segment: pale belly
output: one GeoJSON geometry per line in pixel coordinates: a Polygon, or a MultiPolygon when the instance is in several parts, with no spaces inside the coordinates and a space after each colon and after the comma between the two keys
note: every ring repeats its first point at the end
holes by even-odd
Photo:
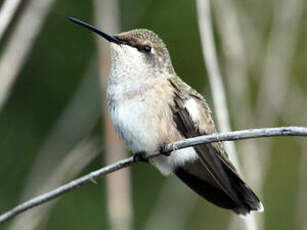
{"type": "Polygon", "coordinates": [[[119,135],[130,148],[135,152],[153,152],[158,150],[162,138],[159,135],[159,128],[159,124],[156,124],[158,115],[156,113],[153,109],[146,106],[141,102],[136,101],[132,100],[133,101],[126,101],[125,103],[121,103],[120,105],[110,109],[111,118],[114,126],[119,135]]]}
{"type": "MultiPolygon", "coordinates": [[[[171,139],[182,139],[177,131],[175,127],[169,119],[167,112],[169,108],[158,107],[154,105],[146,104],[146,107],[143,101],[135,101],[127,101],[119,106],[114,107],[110,109],[111,118],[114,126],[119,135],[133,152],[145,152],[149,154],[156,152],[163,145],[172,142],[171,139]]],[[[151,163],[159,169],[162,174],[171,174],[176,167],[197,159],[197,155],[193,148],[187,148],[185,149],[179,150],[172,152],[171,156],[160,156],[151,160],[151,163]]]]}

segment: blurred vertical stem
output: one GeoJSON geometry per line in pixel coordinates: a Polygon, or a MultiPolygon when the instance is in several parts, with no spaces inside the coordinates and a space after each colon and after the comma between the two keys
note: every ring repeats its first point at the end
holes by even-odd
{"type": "Polygon", "coordinates": [[[233,99],[230,104],[232,105],[231,110],[236,113],[236,123],[243,121],[245,128],[251,116],[251,110],[248,96],[248,67],[246,51],[244,45],[244,41],[240,29],[239,20],[236,8],[232,0],[217,0],[213,2],[216,15],[217,27],[221,41],[223,51],[223,55],[225,58],[225,72],[228,85],[230,90],[230,94],[233,99]]]}
{"type": "Polygon", "coordinates": [[[20,70],[25,62],[26,58],[43,23],[45,18],[55,0],[30,0],[27,4],[21,15],[15,28],[9,39],[8,43],[3,51],[1,55],[0,62],[0,111],[3,106],[9,94],[11,88],[20,70]]]}
{"type": "MultiPolygon", "coordinates": [[[[248,66],[248,56],[244,44],[245,44],[241,32],[238,13],[236,6],[232,0],[217,0],[213,2],[215,7],[217,26],[220,35],[225,63],[225,72],[229,88],[229,93],[232,99],[231,103],[233,114],[236,117],[235,124],[240,127],[251,127],[256,123],[253,118],[251,102],[249,98],[248,66]]],[[[242,152],[247,152],[250,154],[244,154],[242,158],[242,166],[245,176],[252,186],[258,193],[262,191],[263,179],[263,166],[266,162],[259,150],[256,141],[252,140],[248,143],[240,143],[237,145],[241,153],[242,152]]],[[[263,229],[263,220],[264,215],[257,215],[257,224],[259,229],[263,229]]],[[[230,229],[237,229],[239,224],[237,220],[233,219],[230,225],[230,229]]],[[[244,22],[251,21],[247,18],[248,14],[241,14],[240,17],[244,22]]],[[[252,30],[250,26],[248,30],[252,30]]]]}
{"type": "MultiPolygon", "coordinates": [[[[224,86],[223,85],[222,79],[218,64],[213,35],[209,0],[197,0],[198,20],[201,41],[205,63],[208,73],[209,81],[211,89],[217,122],[220,132],[226,132],[231,130],[230,126],[230,122],[227,105],[224,86]]],[[[238,169],[239,165],[234,144],[231,142],[226,142],[225,146],[231,160],[238,169]]]]}
{"type": "MultiPolygon", "coordinates": [[[[197,0],[198,21],[204,58],[208,73],[209,81],[211,89],[215,111],[217,117],[217,121],[220,131],[226,132],[231,130],[230,125],[230,120],[228,112],[224,86],[219,68],[218,63],[216,52],[211,19],[210,4],[210,0],[197,0]]],[[[233,142],[225,143],[225,148],[228,153],[231,160],[234,164],[239,172],[241,171],[237,157],[235,146],[233,142]]],[[[245,221],[246,229],[250,230],[254,230],[258,229],[256,220],[254,216],[250,215],[245,221]]]]}
{"type": "MultiPolygon", "coordinates": [[[[272,13],[272,24],[267,45],[261,60],[263,60],[261,77],[257,79],[259,82],[259,87],[255,113],[258,120],[254,122],[260,126],[271,126],[280,121],[280,117],[287,112],[289,103],[287,103],[287,99],[289,96],[290,85],[295,84],[291,76],[291,69],[293,62],[293,54],[296,47],[299,24],[304,11],[303,0],[292,0],[294,1],[281,0],[283,1],[275,0],[272,13]]],[[[270,156],[274,143],[264,140],[260,148],[259,154],[257,156],[261,158],[261,171],[259,174],[265,177],[270,156]]],[[[295,101],[300,100],[296,96],[295,101]]]]}
{"type": "Polygon", "coordinates": [[[261,76],[259,92],[257,102],[257,106],[258,116],[262,126],[271,125],[277,116],[281,113],[287,93],[290,79],[290,72],[293,59],[292,59],[296,43],[296,39],[298,32],[298,25],[302,16],[304,11],[303,0],[291,0],[293,1],[284,0],[280,1],[276,0],[274,2],[272,27],[267,47],[267,51],[262,60],[264,60],[263,67],[263,72],[261,76]]]}
{"type": "Polygon", "coordinates": [[[10,24],[22,0],[5,0],[2,6],[1,5],[0,18],[0,41],[1,41],[5,33],[7,28],[10,24]]]}
{"type": "MultiPolygon", "coordinates": [[[[131,229],[132,223],[132,207],[131,194],[130,169],[128,168],[119,171],[107,176],[107,195],[108,209],[111,226],[110,229],[115,230],[127,230],[131,229]]],[[[112,34],[119,32],[119,8],[117,0],[95,0],[95,25],[112,34]]],[[[105,152],[105,156],[106,164],[110,164],[117,160],[127,157],[127,151],[126,151],[114,130],[107,109],[107,104],[104,102],[102,111],[104,112],[104,130],[105,152]]],[[[99,59],[100,73],[102,88],[102,96],[105,97],[105,94],[111,61],[109,43],[97,36],[99,59]]]]}

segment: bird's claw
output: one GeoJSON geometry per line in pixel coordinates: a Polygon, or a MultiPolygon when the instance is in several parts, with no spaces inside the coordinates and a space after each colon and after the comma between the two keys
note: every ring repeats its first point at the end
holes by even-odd
{"type": "Polygon", "coordinates": [[[171,151],[167,151],[165,147],[166,146],[162,146],[159,148],[159,152],[163,155],[166,156],[170,156],[171,155],[171,151]]]}
{"type": "Polygon", "coordinates": [[[137,162],[144,162],[148,163],[149,161],[147,157],[145,152],[138,152],[134,154],[133,157],[134,161],[137,162]]]}

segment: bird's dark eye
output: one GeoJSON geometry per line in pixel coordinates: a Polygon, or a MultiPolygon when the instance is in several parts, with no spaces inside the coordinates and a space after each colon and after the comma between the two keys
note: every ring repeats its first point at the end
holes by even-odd
{"type": "Polygon", "coordinates": [[[149,45],[145,45],[144,47],[144,51],[148,53],[151,52],[151,47],[149,45]]]}

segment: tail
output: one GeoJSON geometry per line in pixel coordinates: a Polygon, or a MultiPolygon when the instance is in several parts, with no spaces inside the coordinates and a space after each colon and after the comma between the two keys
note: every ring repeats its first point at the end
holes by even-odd
{"type": "Polygon", "coordinates": [[[234,171],[230,170],[226,167],[228,169],[225,169],[228,176],[229,176],[232,186],[236,193],[240,201],[240,202],[233,210],[234,212],[238,214],[243,215],[249,214],[250,211],[264,212],[264,208],[263,205],[259,199],[251,189],[234,171]]]}
{"type": "Polygon", "coordinates": [[[178,167],[175,171],[176,176],[178,177],[185,183],[193,190],[202,197],[214,204],[220,207],[233,210],[237,214],[245,216],[251,212],[249,211],[254,211],[263,212],[263,206],[259,199],[243,180],[235,173],[227,167],[223,167],[230,183],[230,187],[232,192],[235,196],[225,192],[222,186],[218,184],[208,171],[208,170],[203,167],[201,163],[197,160],[182,167],[178,167]]]}
{"type": "MultiPolygon", "coordinates": [[[[262,211],[263,207],[257,196],[254,193],[243,181],[236,172],[236,170],[229,160],[220,143],[211,143],[209,144],[201,144],[193,147],[197,154],[199,159],[193,162],[189,162],[182,166],[178,166],[175,173],[179,178],[200,195],[209,201],[223,208],[232,209],[236,214],[245,215],[254,210],[257,211],[262,211]]],[[[180,95],[180,91],[177,87],[177,94],[175,94],[174,99],[176,106],[176,111],[174,114],[174,121],[176,124],[177,128],[184,138],[188,138],[206,134],[204,130],[200,131],[199,123],[201,123],[203,127],[212,127],[212,124],[208,120],[210,121],[210,115],[207,114],[206,109],[196,111],[202,115],[202,118],[194,119],[189,115],[195,112],[188,109],[185,105],[186,96],[180,95]]],[[[197,97],[200,101],[199,109],[207,106],[201,97],[199,97],[197,93],[196,99],[197,97]]]]}

